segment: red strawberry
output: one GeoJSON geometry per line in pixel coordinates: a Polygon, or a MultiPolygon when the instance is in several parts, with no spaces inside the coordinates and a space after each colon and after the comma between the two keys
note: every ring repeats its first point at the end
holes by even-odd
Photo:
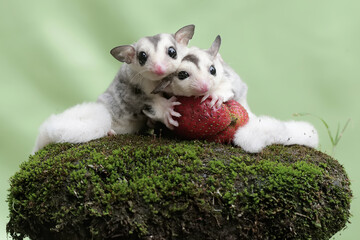
{"type": "Polygon", "coordinates": [[[211,108],[208,105],[212,99],[208,99],[201,103],[201,98],[187,97],[177,97],[177,99],[182,105],[175,106],[174,110],[182,115],[178,120],[180,126],[174,129],[175,134],[181,137],[188,139],[203,139],[209,136],[213,135],[226,128],[231,122],[231,118],[229,110],[223,105],[219,109],[211,108]]]}
{"type": "Polygon", "coordinates": [[[179,126],[174,131],[176,135],[186,139],[202,139],[224,143],[230,143],[237,128],[247,123],[248,119],[248,115],[245,109],[240,104],[233,100],[231,100],[221,105],[220,109],[210,108],[208,105],[212,99],[208,99],[201,103],[201,98],[185,97],[177,97],[178,101],[183,104],[176,106],[174,110],[180,113],[182,116],[178,118],[179,126]]]}
{"type": "Polygon", "coordinates": [[[210,136],[205,140],[212,141],[213,141],[221,143],[231,143],[232,140],[235,133],[238,128],[244,125],[248,122],[248,115],[246,110],[237,102],[233,100],[224,103],[230,111],[232,120],[229,126],[225,129],[212,136],[210,136]]]}
{"type": "Polygon", "coordinates": [[[236,124],[234,125],[236,129],[241,126],[245,125],[248,121],[249,119],[248,114],[244,107],[234,100],[230,100],[224,103],[232,114],[232,118],[236,118],[236,124]]]}

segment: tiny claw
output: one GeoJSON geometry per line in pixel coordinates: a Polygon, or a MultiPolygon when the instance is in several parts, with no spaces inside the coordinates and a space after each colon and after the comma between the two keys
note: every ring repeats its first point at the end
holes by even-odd
{"type": "Polygon", "coordinates": [[[180,105],[181,105],[181,102],[178,102],[176,97],[174,96],[170,97],[172,98],[167,99],[166,103],[162,106],[164,107],[163,109],[162,116],[160,119],[160,121],[164,123],[166,127],[172,130],[174,129],[174,126],[178,128],[179,124],[175,119],[174,121],[173,117],[181,117],[181,114],[175,111],[174,108],[175,106],[180,105]]]}
{"type": "Polygon", "coordinates": [[[171,118],[170,117],[169,121],[173,126],[178,127],[179,125],[179,123],[171,118]]]}
{"type": "Polygon", "coordinates": [[[177,117],[181,117],[181,114],[177,112],[176,112],[173,110],[171,110],[170,114],[173,116],[177,117]]]}
{"type": "Polygon", "coordinates": [[[223,102],[223,98],[219,97],[219,98],[216,103],[216,107],[217,109],[221,108],[221,104],[222,105],[224,101],[223,102]]]}
{"type": "Polygon", "coordinates": [[[209,99],[209,96],[211,95],[208,94],[204,95],[203,99],[202,97],[201,103],[204,102],[208,97],[209,99]]]}
{"type": "Polygon", "coordinates": [[[167,100],[171,103],[171,106],[176,106],[181,104],[181,102],[178,102],[176,97],[174,96],[173,96],[167,100]]]}
{"type": "Polygon", "coordinates": [[[223,102],[222,101],[218,101],[216,104],[216,108],[219,109],[220,109],[223,102]]]}
{"type": "Polygon", "coordinates": [[[181,102],[173,102],[172,105],[173,106],[181,105],[181,102]]]}
{"type": "Polygon", "coordinates": [[[176,128],[177,127],[179,126],[179,123],[173,119],[171,115],[168,113],[167,112],[166,117],[165,124],[167,128],[170,128],[168,129],[173,130],[175,125],[176,128]]]}
{"type": "Polygon", "coordinates": [[[214,96],[212,96],[212,99],[210,103],[209,104],[210,109],[211,108],[216,104],[219,99],[218,97],[214,96]]]}
{"type": "Polygon", "coordinates": [[[169,117],[170,118],[166,119],[165,124],[166,127],[171,130],[174,130],[174,126],[177,127],[179,126],[179,123],[173,119],[169,117]]]}

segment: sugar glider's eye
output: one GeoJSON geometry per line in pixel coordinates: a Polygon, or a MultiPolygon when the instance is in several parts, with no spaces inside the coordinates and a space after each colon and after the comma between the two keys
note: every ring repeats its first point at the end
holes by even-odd
{"type": "Polygon", "coordinates": [[[142,67],[146,62],[148,57],[146,53],[142,51],[140,53],[139,51],[138,58],[139,62],[142,67]]]}
{"type": "Polygon", "coordinates": [[[171,58],[176,59],[177,55],[177,53],[174,47],[169,47],[168,50],[168,54],[171,58]]]}
{"type": "Polygon", "coordinates": [[[209,72],[212,73],[210,74],[215,76],[216,74],[216,70],[214,66],[212,64],[209,69],[209,72]]]}
{"type": "Polygon", "coordinates": [[[181,80],[183,80],[189,77],[189,76],[188,72],[184,71],[180,71],[178,74],[178,78],[181,80]]]}

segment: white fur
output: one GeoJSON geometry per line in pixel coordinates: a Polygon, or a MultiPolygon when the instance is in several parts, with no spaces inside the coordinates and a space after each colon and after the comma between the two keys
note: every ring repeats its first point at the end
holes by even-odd
{"type": "Polygon", "coordinates": [[[160,121],[170,127],[173,122],[176,126],[176,121],[171,117],[180,115],[174,111],[175,101],[169,100],[160,95],[151,93],[163,78],[176,71],[187,51],[187,45],[194,33],[194,25],[189,25],[180,29],[174,34],[170,34],[164,33],[142,38],[132,45],[125,45],[116,47],[110,51],[117,60],[128,63],[122,66],[114,80],[105,93],[98,97],[98,101],[104,103],[109,110],[113,118],[113,130],[117,133],[135,133],[139,131],[146,121],[144,114],[149,118],[155,121],[160,121]],[[142,96],[132,93],[135,85],[142,92],[142,96]],[[139,53],[144,53],[147,57],[146,61],[140,61],[139,53]],[[171,48],[176,51],[176,56],[169,54],[171,48]]]}
{"type": "Polygon", "coordinates": [[[164,117],[168,112],[172,113],[168,118],[172,120],[171,116],[179,116],[173,110],[175,100],[167,104],[168,100],[158,95],[151,94],[151,92],[161,79],[176,70],[187,50],[187,45],[194,33],[194,25],[189,25],[180,29],[174,34],[160,34],[150,37],[144,37],[132,45],[125,45],[116,47],[111,50],[111,54],[117,59],[122,62],[127,62],[120,69],[107,90],[98,99],[97,103],[85,103],[77,105],[59,114],[50,116],[40,127],[38,136],[33,151],[35,152],[50,143],[59,143],[63,142],[76,143],[86,142],[95,139],[103,137],[109,134],[117,134],[136,133],[145,125],[146,119],[142,112],[145,104],[151,105],[154,103],[162,102],[159,108],[154,110],[163,111],[164,117]],[[148,57],[146,64],[141,65],[136,54],[144,50],[148,57]],[[169,56],[168,51],[171,46],[177,51],[177,57],[173,57],[169,56]]]}
{"type": "Polygon", "coordinates": [[[251,113],[248,123],[237,130],[234,137],[233,142],[236,146],[239,146],[248,152],[253,153],[259,152],[265,147],[273,144],[292,145],[296,144],[316,148],[318,144],[318,135],[316,129],[310,124],[306,122],[292,121],[282,121],[266,116],[257,117],[251,113]]]}
{"type": "Polygon", "coordinates": [[[153,113],[143,110],[144,114],[154,121],[159,121],[165,124],[169,129],[173,129],[173,125],[174,126],[178,127],[179,126],[178,122],[173,119],[173,116],[178,117],[182,116],[181,115],[181,114],[173,110],[174,106],[179,105],[182,103],[178,102],[175,96],[173,96],[169,99],[166,99],[162,97],[154,99],[153,109],[153,113]]]}
{"type": "MultiPolygon", "coordinates": [[[[195,55],[199,61],[199,69],[193,62],[189,61],[183,60],[179,66],[176,72],[171,79],[171,84],[163,90],[178,96],[202,96],[208,93],[208,96],[212,95],[215,90],[221,87],[222,83],[221,78],[223,68],[219,60],[215,59],[215,61],[210,54],[206,50],[200,49],[196,47],[192,47],[188,49],[187,54],[188,56],[195,55]],[[189,73],[189,77],[185,79],[181,80],[178,78],[178,74],[183,71],[189,73]],[[214,76],[209,73],[209,66],[214,65],[218,74],[214,76]]],[[[230,95],[228,98],[224,97],[225,101],[234,96],[230,95]]]]}
{"type": "Polygon", "coordinates": [[[156,81],[160,80],[164,77],[174,72],[180,64],[181,60],[184,55],[187,48],[186,43],[185,45],[178,43],[176,48],[178,56],[176,59],[173,59],[167,55],[167,49],[172,46],[175,47],[173,42],[170,40],[175,38],[172,34],[163,33],[158,35],[160,40],[156,48],[149,41],[147,37],[142,38],[132,45],[137,52],[144,51],[149,56],[147,61],[145,65],[141,66],[138,62],[136,57],[130,65],[133,71],[139,73],[148,80],[152,81],[156,81]],[[165,72],[161,75],[155,74],[156,66],[161,67],[165,72]]]}
{"type": "Polygon", "coordinates": [[[79,143],[88,141],[106,136],[111,129],[111,115],[103,104],[99,103],[82,103],[70,108],[59,114],[52,115],[40,126],[38,135],[33,152],[37,151],[50,143],[61,143],[65,142],[74,143],[79,143]]]}
{"type": "Polygon", "coordinates": [[[314,148],[318,146],[318,135],[316,129],[310,124],[306,122],[287,121],[282,121],[266,116],[262,116],[258,117],[250,111],[247,101],[247,95],[248,87],[241,79],[233,69],[225,63],[218,52],[220,44],[218,36],[209,50],[204,50],[194,47],[189,49],[188,54],[196,56],[199,60],[198,67],[192,61],[182,61],[176,73],[183,71],[188,73],[189,77],[183,80],[179,80],[175,74],[171,83],[165,90],[176,95],[185,96],[200,96],[204,95],[203,100],[211,96],[212,100],[211,107],[216,103],[218,105],[231,99],[233,99],[240,103],[247,111],[249,116],[249,120],[247,124],[241,127],[236,131],[233,142],[236,146],[239,146],[248,152],[253,153],[259,152],[268,145],[276,144],[291,145],[296,144],[303,145],[314,148]],[[212,76],[208,70],[211,65],[215,66],[216,70],[216,75],[212,76]],[[205,93],[198,90],[200,85],[207,85],[209,89],[205,93]],[[216,56],[208,53],[216,53],[216,56]]]}

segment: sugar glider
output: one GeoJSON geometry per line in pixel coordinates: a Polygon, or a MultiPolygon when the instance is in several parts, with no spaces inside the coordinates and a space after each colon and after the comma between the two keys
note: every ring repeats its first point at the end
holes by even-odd
{"type": "Polygon", "coordinates": [[[38,136],[33,151],[34,153],[49,143],[65,142],[76,143],[84,142],[111,134],[117,134],[136,133],[144,127],[146,120],[146,115],[150,116],[155,120],[162,120],[169,127],[171,127],[172,116],[180,116],[173,109],[177,103],[175,98],[165,99],[160,94],[156,95],[150,93],[161,79],[176,71],[187,51],[187,45],[194,33],[195,25],[189,25],[180,29],[174,34],[169,34],[165,33],[142,38],[132,45],[125,45],[116,47],[111,50],[112,55],[121,62],[125,62],[116,75],[113,81],[104,93],[100,95],[95,103],[85,103],[77,105],[59,114],[50,116],[40,127],[38,136]]]}
{"type": "Polygon", "coordinates": [[[152,120],[161,121],[167,126],[171,128],[172,116],[178,116],[178,114],[172,110],[177,103],[175,98],[166,99],[159,94],[151,94],[152,91],[164,77],[176,71],[187,51],[187,45],[194,33],[194,25],[189,25],[180,29],[174,34],[159,34],[154,36],[142,38],[134,44],[116,47],[111,50],[111,54],[118,60],[127,63],[122,65],[115,78],[107,90],[98,98],[97,102],[102,103],[107,107],[112,117],[111,129],[118,134],[133,133],[138,131],[143,127],[148,115],[152,120]]]}
{"type": "Polygon", "coordinates": [[[165,92],[172,95],[179,96],[202,96],[203,101],[209,97],[211,97],[210,105],[218,107],[223,103],[231,99],[234,99],[242,104],[249,112],[249,108],[246,99],[247,91],[248,87],[240,78],[222,59],[218,52],[221,44],[221,39],[218,35],[210,48],[205,50],[197,47],[190,47],[186,55],[182,60],[180,65],[176,72],[164,78],[161,82],[153,91],[154,95],[160,92],[165,92]]]}
{"type": "Polygon", "coordinates": [[[195,47],[190,48],[186,55],[183,59],[177,71],[166,78],[154,89],[154,94],[162,91],[170,93],[176,96],[202,96],[204,100],[210,96],[212,99],[211,106],[218,105],[231,99],[235,100],[242,104],[248,112],[249,116],[249,122],[244,126],[238,129],[233,140],[234,145],[242,147],[245,151],[253,153],[259,152],[265,147],[272,144],[276,144],[291,145],[295,144],[304,145],[315,148],[318,144],[318,136],[317,132],[313,126],[307,122],[289,121],[284,122],[267,116],[257,116],[252,113],[247,103],[247,86],[230,66],[225,63],[218,52],[221,44],[221,39],[218,35],[211,47],[205,51],[195,47]]]}

